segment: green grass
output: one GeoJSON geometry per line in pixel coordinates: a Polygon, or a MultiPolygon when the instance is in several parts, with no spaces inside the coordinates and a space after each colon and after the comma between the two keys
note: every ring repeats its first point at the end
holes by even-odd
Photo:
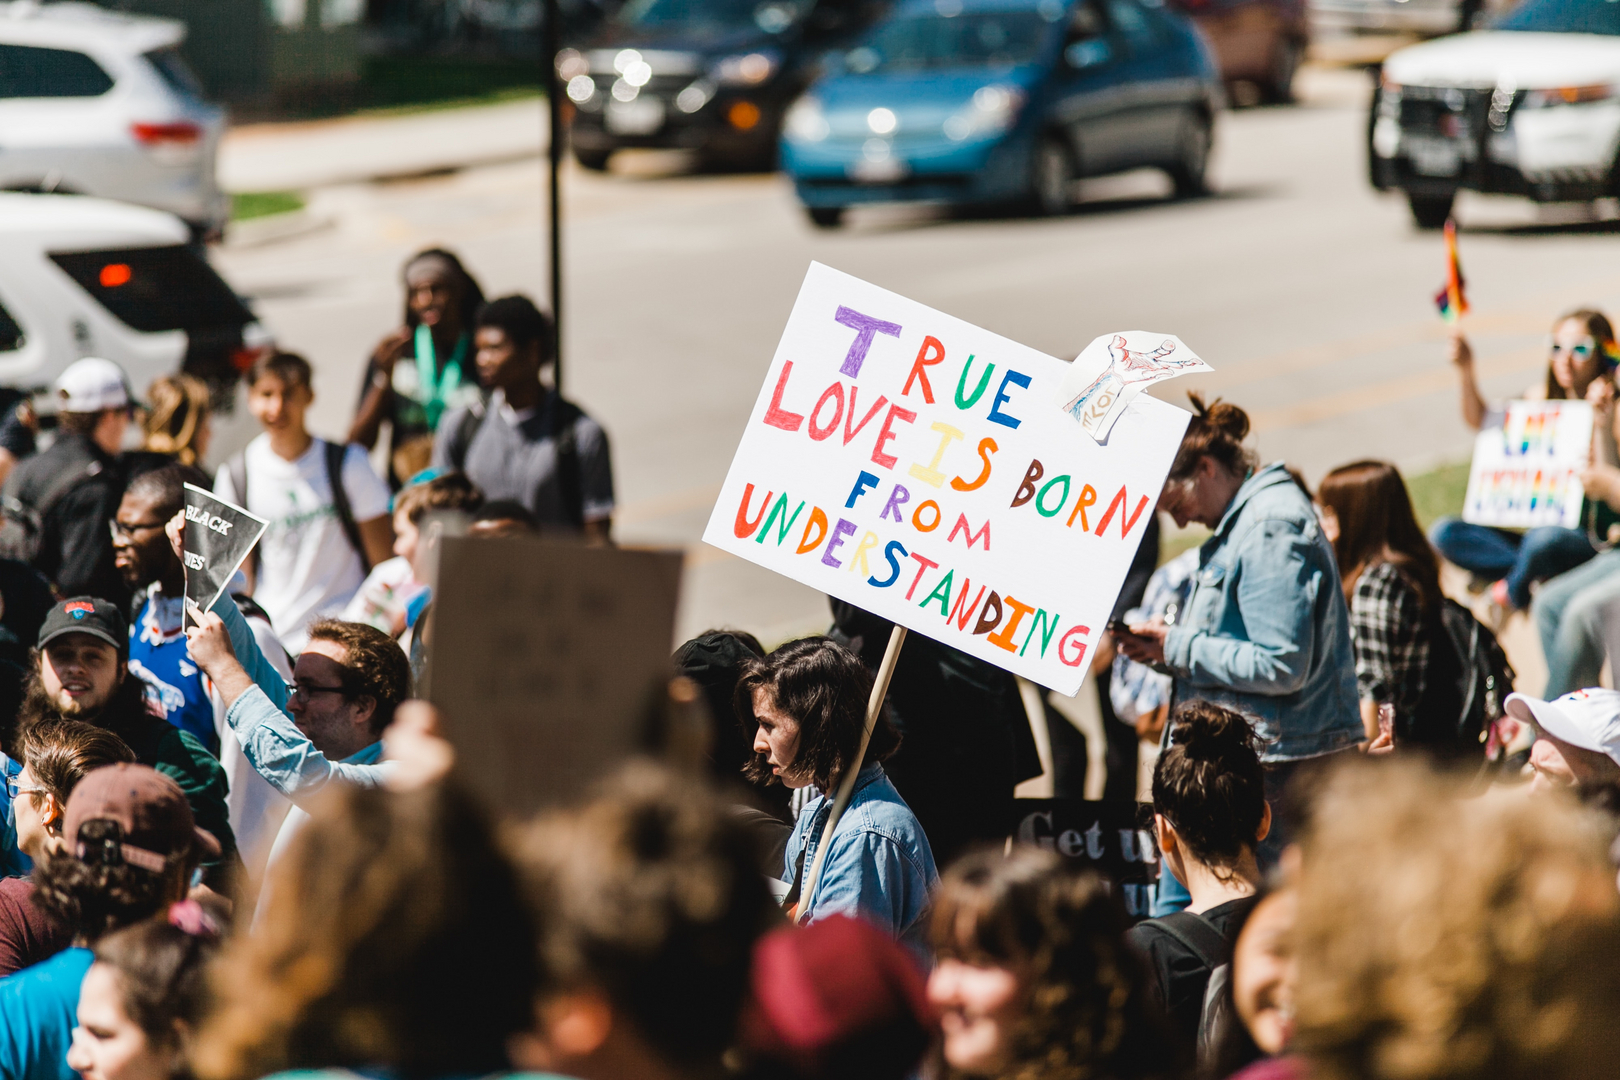
{"type": "Polygon", "coordinates": [[[303,197],[296,192],[286,191],[233,193],[231,217],[232,221],[242,221],[301,210],[306,205],[303,197]]]}

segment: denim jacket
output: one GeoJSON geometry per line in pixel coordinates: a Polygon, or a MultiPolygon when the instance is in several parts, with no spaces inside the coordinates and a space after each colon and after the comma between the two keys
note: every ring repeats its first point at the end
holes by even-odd
{"type": "Polygon", "coordinates": [[[1165,662],[1175,681],[1177,702],[1202,698],[1250,716],[1267,745],[1261,757],[1268,763],[1304,759],[1351,747],[1364,737],[1359,711],[1349,619],[1335,558],[1308,500],[1279,462],[1255,472],[1240,487],[1211,537],[1202,545],[1192,593],[1165,641],[1165,662]]]}
{"type": "MultiPolygon", "coordinates": [[[[929,843],[915,815],[887,777],[880,763],[865,766],[859,773],[849,807],[840,820],[813,896],[800,898],[800,910],[809,912],[810,921],[838,913],[860,916],[916,948],[923,949],[925,913],[938,876],[929,843]]],[[[784,879],[793,883],[799,872],[799,858],[803,852],[802,872],[807,874],[812,867],[835,793],[823,793],[810,801],[800,814],[785,851],[784,879]]]]}

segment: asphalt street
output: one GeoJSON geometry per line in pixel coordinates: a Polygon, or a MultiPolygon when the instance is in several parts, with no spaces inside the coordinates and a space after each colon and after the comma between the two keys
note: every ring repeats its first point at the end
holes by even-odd
{"type": "MultiPolygon", "coordinates": [[[[1457,416],[1455,383],[1432,298],[1444,275],[1441,240],[1413,229],[1403,200],[1373,192],[1365,182],[1365,76],[1349,71],[1308,72],[1301,106],[1232,111],[1219,122],[1212,197],[1174,203],[1163,178],[1149,172],[1083,184],[1080,209],[1063,219],[952,218],[917,208],[862,210],[839,232],[812,229],[781,177],[680,175],[671,159],[646,155],[607,177],[569,169],[565,177],[565,391],[606,425],[613,442],[621,542],[681,546],[690,550],[680,633],[730,624],[775,641],[825,624],[825,600],[820,595],[700,545],[699,536],[808,263],[815,259],[1065,359],[1098,334],[1125,328],[1175,332],[1216,369],[1159,389],[1170,400],[1196,387],[1250,409],[1263,457],[1298,464],[1313,481],[1334,465],[1364,457],[1390,458],[1409,470],[1468,457],[1471,437],[1457,416]]],[[[411,250],[438,243],[458,250],[492,295],[520,289],[545,298],[543,163],[531,157],[451,171],[315,188],[301,227],[288,236],[223,247],[216,262],[285,346],[304,352],[317,366],[316,431],[336,435],[347,426],[368,349],[400,320],[399,265],[411,250]]],[[[1466,320],[1490,394],[1507,397],[1537,377],[1552,317],[1581,303],[1620,309],[1620,223],[1503,200],[1462,199],[1462,256],[1474,313],[1466,320]]],[[[511,123],[532,123],[533,112],[514,112],[511,123]]]]}

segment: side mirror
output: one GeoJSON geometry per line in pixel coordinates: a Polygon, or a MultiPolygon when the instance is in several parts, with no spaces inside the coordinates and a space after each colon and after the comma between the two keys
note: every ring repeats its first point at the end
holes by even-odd
{"type": "Polygon", "coordinates": [[[1063,54],[1065,62],[1073,69],[1082,70],[1098,67],[1111,61],[1113,54],[1111,45],[1106,38],[1092,38],[1073,42],[1066,47],[1063,54]]]}

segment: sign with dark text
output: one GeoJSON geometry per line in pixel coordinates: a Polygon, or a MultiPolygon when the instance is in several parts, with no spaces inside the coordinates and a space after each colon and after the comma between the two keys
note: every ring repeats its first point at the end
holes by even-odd
{"type": "Polygon", "coordinates": [[[186,523],[183,557],[185,569],[185,597],[204,610],[210,609],[227,587],[231,579],[265,531],[268,522],[235,505],[220,499],[207,490],[185,484],[185,511],[186,523]]]}

